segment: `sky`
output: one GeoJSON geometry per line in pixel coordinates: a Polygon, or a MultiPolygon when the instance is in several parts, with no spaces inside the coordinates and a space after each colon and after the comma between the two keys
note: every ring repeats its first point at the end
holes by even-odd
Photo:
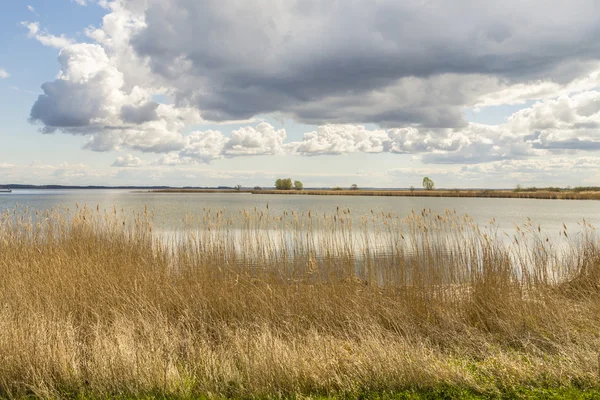
{"type": "Polygon", "coordinates": [[[426,175],[440,188],[513,188],[518,186],[600,186],[600,3],[596,0],[507,0],[500,2],[473,0],[113,0],[13,0],[2,5],[0,27],[0,184],[227,186],[270,187],[278,177],[302,180],[305,187],[419,187],[426,175]]]}

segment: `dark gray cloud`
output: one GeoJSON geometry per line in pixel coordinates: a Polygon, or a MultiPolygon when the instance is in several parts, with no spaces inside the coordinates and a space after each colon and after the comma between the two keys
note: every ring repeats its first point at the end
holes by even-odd
{"type": "Polygon", "coordinates": [[[57,80],[53,82],[43,83],[42,88],[44,94],[39,96],[32,108],[29,119],[33,122],[40,122],[45,125],[47,131],[57,128],[72,128],[85,127],[90,124],[92,119],[102,115],[103,98],[90,92],[88,85],[64,80],[57,80]]]}
{"type": "Polygon", "coordinates": [[[157,111],[159,104],[153,101],[146,102],[147,103],[137,106],[126,104],[121,109],[121,117],[124,122],[138,124],[157,120],[159,117],[157,111]]]}
{"type": "Polygon", "coordinates": [[[152,69],[174,88],[180,104],[193,104],[201,109],[205,118],[218,120],[247,118],[259,114],[274,112],[287,113],[304,122],[315,123],[375,122],[387,125],[416,124],[432,127],[454,127],[464,125],[461,109],[467,99],[460,93],[453,94],[440,82],[429,90],[418,102],[411,101],[411,94],[401,90],[394,95],[392,88],[405,86],[404,78],[427,79],[445,74],[470,75],[492,75],[510,83],[542,78],[564,83],[590,70],[589,61],[600,58],[600,3],[594,0],[577,0],[570,2],[539,0],[527,1],[509,0],[495,4],[473,0],[442,1],[354,0],[343,2],[331,0],[300,0],[285,2],[266,0],[243,2],[231,0],[149,0],[145,15],[146,26],[131,41],[138,55],[146,57],[152,69]],[[371,104],[373,93],[384,93],[400,105],[371,104]],[[331,99],[338,99],[339,107],[323,107],[331,99]],[[438,105],[439,97],[447,97],[448,102],[438,105]]]}

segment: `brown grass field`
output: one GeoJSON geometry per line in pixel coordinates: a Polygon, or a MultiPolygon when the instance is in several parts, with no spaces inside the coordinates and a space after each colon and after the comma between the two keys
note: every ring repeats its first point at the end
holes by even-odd
{"type": "Polygon", "coordinates": [[[230,193],[235,194],[242,193],[280,195],[325,195],[348,196],[393,196],[416,197],[460,197],[483,198],[518,198],[541,199],[584,200],[600,200],[600,191],[571,191],[567,190],[559,191],[538,190],[534,191],[496,190],[451,190],[441,189],[428,191],[424,190],[316,190],[309,189],[305,190],[247,190],[243,189],[239,191],[232,189],[174,189],[164,189],[152,190],[153,193],[230,193]]]}
{"type": "Polygon", "coordinates": [[[270,216],[268,209],[242,211],[234,218],[225,218],[220,211],[207,211],[182,223],[182,233],[166,238],[154,232],[149,211],[132,217],[117,211],[105,212],[83,208],[69,214],[59,210],[35,214],[26,210],[13,210],[0,214],[0,393],[1,397],[169,397],[242,398],[321,397],[369,398],[397,393],[463,393],[512,397],[524,389],[599,391],[600,385],[598,360],[600,344],[600,248],[594,229],[586,224],[577,238],[565,229],[560,236],[566,245],[562,250],[532,223],[521,227],[508,238],[493,227],[476,227],[469,218],[449,211],[439,216],[426,210],[406,216],[368,214],[356,221],[346,209],[330,215],[286,213],[270,216]]]}

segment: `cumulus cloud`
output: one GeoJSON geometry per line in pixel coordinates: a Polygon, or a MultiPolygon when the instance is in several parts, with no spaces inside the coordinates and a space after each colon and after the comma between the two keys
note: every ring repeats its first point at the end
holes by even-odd
{"type": "Polygon", "coordinates": [[[576,150],[600,150],[600,91],[589,91],[569,96],[563,96],[556,99],[539,102],[528,108],[518,111],[509,118],[508,125],[513,129],[526,135],[525,140],[535,148],[557,151],[576,150]]]}
{"type": "Polygon", "coordinates": [[[320,126],[317,130],[305,134],[303,140],[299,142],[293,143],[289,146],[296,152],[303,155],[344,154],[360,151],[370,153],[378,153],[384,151],[384,148],[389,141],[389,137],[385,131],[381,130],[370,131],[363,126],[345,125],[331,125],[329,126],[320,126]]]}
{"type": "Polygon", "coordinates": [[[89,136],[85,148],[96,151],[118,150],[122,148],[147,152],[163,153],[183,149],[185,145],[185,139],[181,132],[186,125],[201,121],[197,110],[186,108],[175,108],[169,105],[159,104],[151,100],[152,91],[136,86],[128,88],[125,82],[124,75],[117,67],[115,60],[110,58],[103,47],[97,44],[77,43],[61,50],[58,57],[61,68],[58,78],[54,81],[42,85],[43,94],[39,96],[30,113],[30,121],[42,124],[44,133],[52,133],[59,129],[70,134],[89,136]]]}
{"type": "Polygon", "coordinates": [[[62,49],[59,55],[59,61],[61,65],[61,71],[57,80],[42,85],[43,95],[39,96],[31,111],[31,120],[43,123],[47,130],[52,131],[58,128],[85,128],[106,117],[115,103],[120,101],[118,89],[123,85],[122,75],[115,67],[105,53],[102,47],[98,45],[81,43],[62,49]]]}
{"type": "Polygon", "coordinates": [[[370,130],[363,126],[345,125],[321,126],[315,131],[306,133],[301,141],[284,145],[294,153],[303,155],[346,154],[359,152],[373,153],[421,154],[424,163],[440,163],[444,164],[463,163],[477,163],[510,158],[519,158],[532,154],[532,150],[517,135],[506,132],[501,128],[472,123],[461,129],[448,129],[426,130],[414,128],[397,128],[385,130],[380,129],[370,130]]]}
{"type": "Polygon", "coordinates": [[[60,36],[56,36],[49,33],[45,30],[40,30],[39,22],[29,22],[25,21],[20,23],[28,29],[28,37],[33,38],[37,40],[45,46],[53,47],[58,48],[63,48],[68,46],[74,43],[74,41],[62,34],[60,36]]]}
{"type": "MultiPolygon", "coordinates": [[[[174,166],[190,164],[194,164],[196,162],[190,157],[185,157],[178,153],[172,152],[173,153],[168,153],[162,156],[156,160],[152,162],[152,165],[159,166],[174,166]]],[[[210,157],[209,161],[212,159],[210,157]]]]}
{"type": "Polygon", "coordinates": [[[250,127],[246,127],[233,131],[231,137],[224,146],[223,153],[227,156],[252,155],[276,155],[284,153],[283,146],[283,142],[286,137],[286,133],[285,129],[276,130],[271,124],[265,123],[260,123],[256,128],[250,127]]]}
{"type": "Polygon", "coordinates": [[[0,69],[0,79],[5,79],[11,76],[7,71],[1,68],[0,69]]]}
{"type": "Polygon", "coordinates": [[[118,157],[112,165],[114,167],[138,167],[142,165],[143,165],[143,161],[138,157],[135,157],[130,154],[125,155],[127,156],[122,157],[118,157]]]}
{"type": "Polygon", "coordinates": [[[302,155],[343,154],[358,152],[376,153],[387,152],[403,154],[421,154],[423,163],[452,164],[472,164],[511,159],[521,159],[544,154],[540,151],[562,152],[577,150],[600,150],[600,91],[586,91],[571,95],[537,102],[533,106],[522,109],[509,117],[506,123],[494,126],[474,123],[470,123],[463,127],[451,129],[426,129],[416,127],[368,130],[364,126],[348,125],[322,126],[315,131],[305,134],[302,141],[288,144],[287,147],[302,155]]]}
{"type": "Polygon", "coordinates": [[[30,36],[47,45],[63,48],[58,57],[60,72],[56,80],[42,84],[43,92],[31,109],[31,121],[38,123],[45,134],[58,131],[87,137],[85,148],[95,151],[125,150],[159,154],[156,165],[182,165],[240,156],[289,155],[317,156],[357,153],[388,153],[417,155],[422,162],[434,164],[473,164],[525,159],[540,155],[600,149],[597,89],[600,85],[600,6],[595,0],[576,0],[568,4],[559,1],[533,0],[525,4],[517,0],[508,0],[500,8],[472,0],[458,0],[452,3],[385,0],[375,2],[359,0],[344,4],[332,0],[283,2],[275,0],[234,1],[230,0],[103,0],[98,3],[107,10],[101,25],[84,31],[92,43],[76,43],[41,30],[38,22],[24,22],[30,36]],[[287,131],[266,123],[234,129],[230,135],[197,126],[207,121],[240,121],[264,114],[316,125],[299,140],[287,141],[287,131]],[[521,104],[531,100],[540,101],[514,114],[506,123],[491,126],[466,122],[463,110],[505,104],[521,104]],[[156,94],[172,100],[159,105],[156,94]]]}
{"type": "Polygon", "coordinates": [[[186,147],[181,151],[180,156],[185,160],[190,158],[202,162],[209,162],[214,159],[220,158],[227,140],[221,132],[212,130],[204,132],[196,131],[186,137],[186,147]]]}

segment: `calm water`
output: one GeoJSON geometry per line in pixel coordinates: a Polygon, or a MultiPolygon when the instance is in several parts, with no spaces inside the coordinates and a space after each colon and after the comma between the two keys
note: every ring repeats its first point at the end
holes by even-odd
{"type": "Polygon", "coordinates": [[[206,194],[162,193],[135,192],[128,190],[15,190],[10,194],[0,194],[0,212],[14,207],[44,210],[59,206],[74,209],[77,205],[110,210],[114,207],[130,212],[143,210],[145,205],[155,212],[155,226],[166,231],[176,231],[182,227],[186,215],[201,215],[205,209],[224,210],[225,215],[233,215],[244,209],[263,209],[268,205],[270,215],[294,211],[333,214],[338,207],[350,209],[353,216],[359,217],[372,211],[396,214],[402,216],[425,208],[440,213],[447,209],[455,210],[460,214],[468,213],[479,225],[486,225],[494,217],[501,230],[511,233],[515,232],[515,224],[524,224],[528,217],[550,236],[558,235],[564,222],[572,233],[580,230],[578,223],[584,219],[595,226],[600,226],[600,202],[592,201],[519,199],[395,197],[272,195],[233,194],[225,193],[206,194]]]}

